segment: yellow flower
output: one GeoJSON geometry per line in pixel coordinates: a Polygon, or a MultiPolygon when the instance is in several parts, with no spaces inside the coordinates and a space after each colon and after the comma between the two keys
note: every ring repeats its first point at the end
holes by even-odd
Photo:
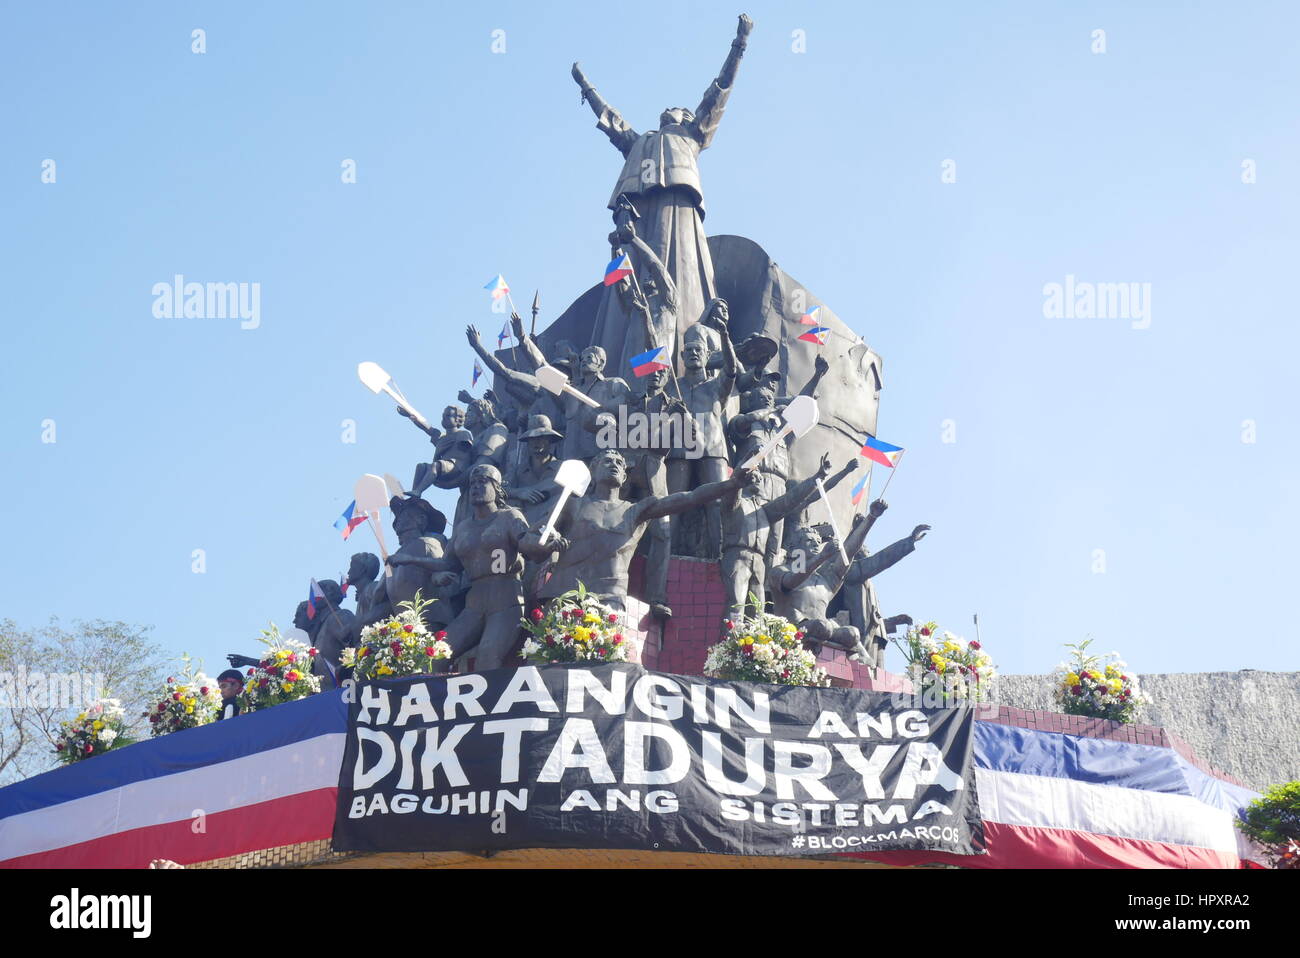
{"type": "Polygon", "coordinates": [[[1065,678],[1065,684],[1072,686],[1079,684],[1079,675],[1071,671],[1065,678]]]}
{"type": "Polygon", "coordinates": [[[754,638],[751,636],[744,636],[739,639],[738,644],[742,646],[748,646],[754,644],[754,638]]]}
{"type": "Polygon", "coordinates": [[[103,729],[104,725],[103,721],[99,720],[95,720],[93,723],[93,728],[97,731],[103,729]]]}
{"type": "Polygon", "coordinates": [[[394,670],[387,666],[388,665],[380,664],[376,670],[376,675],[386,675],[393,674],[394,670]]]}
{"type": "Polygon", "coordinates": [[[600,622],[600,617],[591,612],[587,612],[583,617],[583,621],[588,624],[600,622]]]}
{"type": "Polygon", "coordinates": [[[772,640],[771,636],[766,634],[760,634],[757,638],[757,642],[760,644],[769,644],[772,640]]]}
{"type": "Polygon", "coordinates": [[[187,714],[193,714],[194,710],[194,706],[189,704],[186,708],[187,714]]]}
{"type": "Polygon", "coordinates": [[[941,657],[936,655],[933,659],[937,672],[944,672],[948,664],[947,660],[941,657]]]}
{"type": "Polygon", "coordinates": [[[582,642],[587,642],[590,638],[592,634],[591,631],[581,626],[575,628],[573,633],[575,641],[582,642]]]}
{"type": "Polygon", "coordinates": [[[287,682],[283,685],[283,691],[288,692],[292,691],[293,687],[293,683],[287,682]]]}

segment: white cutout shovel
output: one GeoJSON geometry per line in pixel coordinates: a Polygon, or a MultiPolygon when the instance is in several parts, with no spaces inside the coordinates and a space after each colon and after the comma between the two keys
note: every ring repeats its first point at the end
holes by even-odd
{"type": "Polygon", "coordinates": [[[367,516],[378,543],[383,560],[386,577],[392,575],[391,567],[387,563],[388,555],[381,528],[378,519],[382,509],[388,505],[390,499],[384,479],[377,475],[366,474],[359,479],[354,488],[354,497],[358,509],[367,516]]]}
{"type": "Polygon", "coordinates": [[[785,423],[781,430],[744,464],[743,468],[751,470],[791,433],[798,438],[808,433],[819,422],[819,411],[815,400],[810,396],[801,395],[796,397],[785,407],[783,419],[785,423]]]}
{"type": "Polygon", "coordinates": [[[559,369],[544,364],[536,370],[534,374],[542,387],[556,395],[567,393],[592,408],[601,409],[600,404],[570,385],[568,377],[559,369]]]}
{"type": "Polygon", "coordinates": [[[561,488],[561,494],[540,536],[540,544],[545,544],[554,532],[554,525],[570,495],[584,496],[591,480],[590,472],[582,460],[563,460],[557,471],[554,480],[561,488]]]}
{"type": "Polygon", "coordinates": [[[357,368],[358,376],[362,383],[375,394],[385,392],[420,425],[427,430],[431,428],[428,422],[408,401],[392,381],[391,376],[377,363],[366,361],[359,364],[357,368]]]}
{"type": "Polygon", "coordinates": [[[817,477],[816,483],[822,501],[826,508],[830,525],[835,538],[841,556],[846,566],[850,563],[834,514],[821,478],[817,477]]]}

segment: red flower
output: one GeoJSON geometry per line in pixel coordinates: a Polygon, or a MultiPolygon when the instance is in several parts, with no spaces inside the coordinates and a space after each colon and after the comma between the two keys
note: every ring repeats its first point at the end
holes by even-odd
{"type": "Polygon", "coordinates": [[[296,653],[291,652],[287,658],[288,663],[296,663],[297,659],[296,653]]]}
{"type": "Polygon", "coordinates": [[[1071,690],[1073,695],[1079,695],[1083,694],[1083,687],[1080,685],[1074,685],[1071,690]]]}
{"type": "Polygon", "coordinates": [[[735,623],[731,620],[725,620],[725,626],[729,631],[735,629],[735,623]]]}
{"type": "Polygon", "coordinates": [[[617,622],[617,614],[612,613],[607,616],[607,621],[612,624],[617,622]]]}
{"type": "Polygon", "coordinates": [[[312,647],[308,649],[308,655],[314,657],[319,654],[317,648],[312,647]]]}
{"type": "Polygon", "coordinates": [[[441,630],[435,633],[435,638],[441,641],[445,639],[447,634],[445,630],[441,630]]]}
{"type": "Polygon", "coordinates": [[[409,633],[413,631],[413,626],[409,624],[405,624],[403,627],[403,631],[409,633]]]}
{"type": "Polygon", "coordinates": [[[85,754],[91,754],[94,750],[94,746],[88,743],[84,748],[85,754]]]}
{"type": "Polygon", "coordinates": [[[969,644],[969,648],[977,651],[981,649],[982,647],[978,640],[971,640],[969,644]]]}
{"type": "Polygon", "coordinates": [[[268,679],[263,678],[258,681],[258,687],[266,687],[268,684],[268,679]]]}
{"type": "Polygon", "coordinates": [[[753,657],[754,652],[754,646],[750,645],[742,646],[742,654],[753,657]]]}
{"type": "Polygon", "coordinates": [[[555,639],[548,635],[545,640],[546,644],[549,646],[555,646],[555,639]]]}
{"type": "Polygon", "coordinates": [[[400,642],[396,641],[390,643],[390,648],[394,654],[400,653],[402,647],[400,642]]]}
{"type": "Polygon", "coordinates": [[[615,633],[612,638],[612,643],[616,646],[620,644],[624,641],[624,637],[619,633],[615,633]]]}
{"type": "Polygon", "coordinates": [[[153,724],[157,724],[161,717],[157,714],[149,714],[149,721],[153,724]]]}
{"type": "Polygon", "coordinates": [[[167,679],[167,683],[170,684],[174,683],[175,681],[174,677],[169,676],[167,679]]]}
{"type": "Polygon", "coordinates": [[[204,696],[208,695],[210,690],[205,686],[200,688],[200,694],[204,696]]]}
{"type": "Polygon", "coordinates": [[[929,627],[922,627],[919,633],[923,636],[927,636],[931,635],[932,631],[929,627]]]}
{"type": "Polygon", "coordinates": [[[543,611],[539,608],[535,608],[531,613],[531,617],[534,622],[540,622],[544,617],[543,611]]]}
{"type": "Polygon", "coordinates": [[[158,706],[158,712],[164,712],[167,706],[165,702],[161,702],[158,706]]]}
{"type": "Polygon", "coordinates": [[[427,656],[432,657],[436,655],[436,649],[432,646],[426,646],[424,651],[427,656]]]}
{"type": "Polygon", "coordinates": [[[174,692],[172,696],[174,701],[180,701],[182,695],[178,692],[174,692]]]}
{"type": "Polygon", "coordinates": [[[805,633],[802,631],[797,630],[795,634],[795,639],[800,640],[803,638],[805,633]]]}
{"type": "Polygon", "coordinates": [[[247,670],[247,675],[251,677],[254,673],[254,668],[250,667],[247,670]]]}
{"type": "Polygon", "coordinates": [[[285,675],[286,679],[290,682],[296,682],[302,677],[296,670],[292,670],[285,675]]]}
{"type": "Polygon", "coordinates": [[[603,656],[607,655],[606,649],[600,647],[597,651],[598,655],[603,656]]]}
{"type": "Polygon", "coordinates": [[[788,678],[790,675],[790,671],[787,667],[787,669],[783,670],[782,675],[783,678],[788,678]]]}

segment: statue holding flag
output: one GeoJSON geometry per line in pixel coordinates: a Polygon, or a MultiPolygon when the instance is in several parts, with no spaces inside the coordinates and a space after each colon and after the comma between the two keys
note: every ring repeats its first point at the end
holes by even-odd
{"type": "MultiPolygon", "coordinates": [[[[679,323],[691,323],[715,295],[713,265],[703,226],[705,212],[698,166],[699,153],[710,145],[727,103],[754,22],[742,13],[731,48],[716,79],[712,81],[695,111],[677,106],[662,111],[657,129],[638,134],[597,92],[576,62],[571,72],[598,121],[597,126],[623,155],[624,163],[608,204],[619,224],[634,216],[640,220],[640,237],[666,267],[677,286],[679,323]],[[620,199],[625,196],[628,202],[620,210],[620,199]]],[[[618,295],[607,288],[596,317],[594,344],[602,346],[617,369],[639,349],[628,349],[623,340],[630,325],[618,295]]]]}

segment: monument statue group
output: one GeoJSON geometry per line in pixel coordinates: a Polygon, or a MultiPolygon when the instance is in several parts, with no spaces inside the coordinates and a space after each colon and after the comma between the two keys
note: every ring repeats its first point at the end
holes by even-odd
{"type": "MultiPolygon", "coordinates": [[[[443,632],[456,657],[472,654],[477,670],[502,667],[516,648],[525,612],[582,584],[616,612],[624,610],[633,555],[644,553],[641,595],[656,620],[669,620],[668,571],[671,555],[719,562],[729,619],[767,608],[797,624],[810,644],[836,647],[874,668],[882,665],[887,633],[911,619],[881,615],[872,579],[911,552],[930,527],[918,524],[910,535],[872,554],[864,543],[886,506],[879,498],[855,516],[869,465],[861,456],[863,437],[874,435],[881,359],[750,241],[736,236],[707,237],[699,156],[716,135],[754,24],[743,14],[721,69],[696,108],[664,109],[657,128],[638,133],[599,93],[576,62],[571,71],[602,132],[624,158],[608,203],[613,219],[607,275],[540,334],[526,330],[511,302],[510,331],[517,346],[490,352],[474,325],[466,329],[468,344],[495,380],[480,399],[463,390],[434,428],[402,401],[399,410],[431,440],[432,455],[416,466],[409,493],[397,489],[389,504],[398,547],[383,560],[370,552],[353,555],[344,582],[322,580],[328,612],[310,617],[303,602],[294,620],[320,651],[322,676],[335,678],[343,648],[359,642],[362,627],[385,618],[418,594],[437,600],[424,612],[429,628],[443,632]],[[432,487],[458,494],[452,521],[422,496],[432,487]],[[341,608],[348,589],[354,590],[355,612],[341,608]],[[854,496],[841,483],[858,473],[854,496]]],[[[509,289],[499,276],[493,296],[509,289]]]]}

